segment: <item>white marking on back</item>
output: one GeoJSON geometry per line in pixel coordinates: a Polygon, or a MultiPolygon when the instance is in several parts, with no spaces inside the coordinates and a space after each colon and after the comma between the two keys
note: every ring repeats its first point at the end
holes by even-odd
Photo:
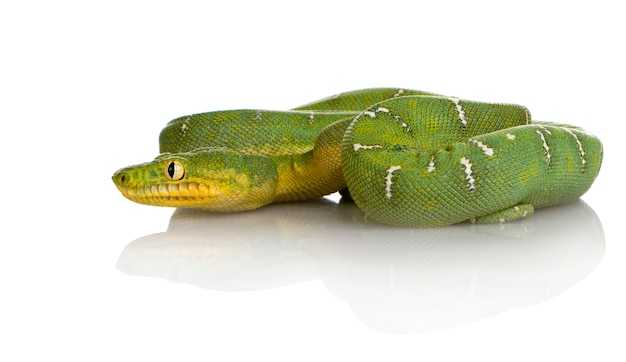
{"type": "Polygon", "coordinates": [[[391,200],[392,196],[392,192],[391,190],[393,182],[392,180],[393,178],[393,173],[396,171],[401,169],[401,166],[397,165],[398,166],[392,166],[388,169],[387,170],[385,178],[385,194],[388,199],[391,200]]]}
{"type": "Polygon", "coordinates": [[[430,173],[434,172],[436,170],[435,163],[435,159],[434,155],[432,155],[427,168],[427,171],[430,173]]]}
{"type": "Polygon", "coordinates": [[[458,118],[461,124],[462,128],[466,128],[467,124],[467,120],[465,114],[465,112],[463,108],[460,104],[460,99],[453,97],[448,98],[453,102],[458,113],[458,118]]]}
{"type": "Polygon", "coordinates": [[[397,97],[398,97],[404,93],[404,90],[403,89],[399,89],[393,96],[394,98],[397,97]]]}
{"type": "Polygon", "coordinates": [[[517,137],[513,134],[509,133],[506,134],[507,139],[511,140],[515,140],[516,138],[517,137]]]}
{"type": "Polygon", "coordinates": [[[381,106],[372,111],[373,110],[364,111],[363,114],[367,115],[371,118],[376,118],[379,114],[383,113],[388,115],[392,117],[401,124],[404,129],[408,132],[412,132],[411,128],[407,122],[399,116],[398,115],[394,115],[388,108],[384,107],[381,106]]]}
{"type": "Polygon", "coordinates": [[[363,145],[359,143],[355,143],[354,145],[353,143],[353,149],[356,153],[356,151],[365,150],[376,149],[380,149],[383,147],[380,145],[363,145]]]}
{"type": "Polygon", "coordinates": [[[312,110],[309,115],[309,124],[312,124],[314,122],[315,114],[312,110]]]}
{"type": "Polygon", "coordinates": [[[401,123],[402,127],[408,132],[412,132],[412,130],[406,121],[405,121],[399,116],[394,116],[394,117],[397,121],[401,123]]]}
{"type": "Polygon", "coordinates": [[[255,119],[256,121],[260,121],[262,120],[262,116],[261,111],[257,110],[255,113],[255,119]]]}
{"type": "Polygon", "coordinates": [[[460,164],[464,165],[465,178],[467,182],[467,187],[469,191],[474,191],[475,189],[475,180],[473,176],[472,168],[472,164],[469,159],[465,158],[467,157],[462,157],[460,160],[460,164]]]}
{"type": "Polygon", "coordinates": [[[581,158],[581,163],[583,170],[584,170],[586,163],[586,154],[582,144],[580,140],[576,134],[570,130],[566,128],[563,129],[570,134],[575,140],[577,144],[581,158]]]}
{"type": "Polygon", "coordinates": [[[552,135],[549,129],[544,126],[539,125],[538,128],[542,129],[541,130],[549,135],[552,135]]]}
{"type": "MultiPolygon", "coordinates": [[[[551,156],[550,149],[549,145],[548,145],[544,135],[540,130],[536,130],[536,132],[540,137],[543,143],[543,147],[545,151],[546,155],[546,161],[547,165],[551,165],[551,156]]],[[[551,134],[549,131],[548,132],[548,134],[551,134]]],[[[545,128],[541,127],[542,128],[545,130],[545,128]]]]}
{"type": "Polygon", "coordinates": [[[481,149],[484,154],[491,157],[492,155],[493,157],[495,153],[493,149],[489,147],[480,141],[473,139],[469,139],[469,142],[475,145],[481,149]]]}
{"type": "Polygon", "coordinates": [[[526,124],[530,124],[531,122],[531,115],[528,109],[526,108],[524,108],[525,112],[526,120],[526,124]]]}
{"type": "Polygon", "coordinates": [[[188,116],[183,122],[181,128],[181,132],[184,136],[185,135],[189,127],[188,124],[190,120],[190,116],[188,116]]]}

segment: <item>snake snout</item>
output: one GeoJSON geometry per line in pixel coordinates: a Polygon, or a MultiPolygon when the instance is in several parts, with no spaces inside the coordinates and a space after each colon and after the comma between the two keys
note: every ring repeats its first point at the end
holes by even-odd
{"type": "Polygon", "coordinates": [[[112,177],[112,180],[118,189],[124,196],[128,197],[127,194],[129,190],[137,187],[137,183],[138,179],[137,175],[133,176],[133,170],[130,168],[124,168],[115,172],[112,177]]]}
{"type": "Polygon", "coordinates": [[[130,177],[124,169],[122,169],[117,171],[113,174],[112,179],[115,184],[118,188],[120,188],[128,184],[130,177]]]}

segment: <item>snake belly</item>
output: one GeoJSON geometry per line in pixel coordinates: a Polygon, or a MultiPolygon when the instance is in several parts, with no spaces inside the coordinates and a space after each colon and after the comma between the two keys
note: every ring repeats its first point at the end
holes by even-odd
{"type": "Polygon", "coordinates": [[[347,187],[356,204],[372,219],[388,224],[423,227],[447,225],[467,220],[479,222],[503,222],[530,215],[535,208],[569,202],[579,197],[589,188],[599,172],[603,147],[597,138],[576,127],[531,121],[529,110],[519,105],[472,102],[421,91],[378,88],[353,91],[330,97],[286,111],[240,110],[210,112],[180,117],[170,122],[161,132],[159,140],[161,154],[153,161],[120,169],[113,175],[113,181],[124,196],[138,203],[161,206],[200,208],[217,212],[230,212],[250,210],[275,202],[303,200],[323,196],[347,187]]]}

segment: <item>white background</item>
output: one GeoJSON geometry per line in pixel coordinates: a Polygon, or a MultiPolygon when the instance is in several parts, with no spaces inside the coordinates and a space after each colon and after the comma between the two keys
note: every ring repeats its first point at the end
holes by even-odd
{"type": "Polygon", "coordinates": [[[626,242],[622,226],[624,211],[624,33],[623,9],[618,1],[376,1],[254,2],[74,1],[4,1],[0,7],[0,83],[2,226],[0,253],[0,361],[66,360],[70,361],[313,360],[543,361],[568,360],[624,361],[626,242]],[[510,102],[526,105],[536,119],[576,124],[599,136],[605,147],[603,170],[584,200],[593,211],[580,204],[539,213],[530,221],[498,229],[449,228],[445,231],[375,231],[350,219],[350,212],[333,204],[284,205],[255,214],[222,219],[192,213],[188,229],[196,232],[148,237],[167,230],[173,210],[136,205],[121,197],[109,178],[117,168],[155,158],[159,131],[168,120],[186,114],[230,108],[286,109],[346,90],[381,86],[418,89],[476,100],[510,102]]]}

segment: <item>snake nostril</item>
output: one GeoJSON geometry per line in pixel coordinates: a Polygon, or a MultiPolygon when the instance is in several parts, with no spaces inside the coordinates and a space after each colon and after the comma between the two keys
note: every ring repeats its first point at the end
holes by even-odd
{"type": "Polygon", "coordinates": [[[120,180],[122,184],[123,183],[126,181],[126,175],[122,175],[120,180]]]}

